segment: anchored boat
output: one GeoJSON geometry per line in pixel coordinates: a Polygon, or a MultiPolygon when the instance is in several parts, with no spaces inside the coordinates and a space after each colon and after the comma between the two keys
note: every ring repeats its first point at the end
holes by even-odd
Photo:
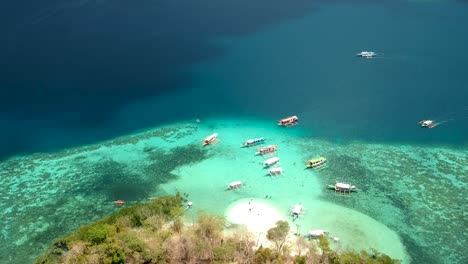
{"type": "Polygon", "coordinates": [[[316,158],[308,160],[306,164],[306,167],[315,169],[322,168],[323,168],[327,166],[327,162],[326,158],[322,157],[318,157],[320,158],[316,158]]]}
{"type": "Polygon", "coordinates": [[[234,181],[236,182],[232,182],[228,185],[229,189],[235,189],[239,188],[243,186],[243,183],[240,181],[234,181]]]}
{"type": "Polygon", "coordinates": [[[265,138],[253,138],[255,139],[250,139],[243,143],[242,146],[243,147],[248,147],[256,145],[264,142],[265,140],[265,138]]]}
{"type": "Polygon", "coordinates": [[[114,201],[114,204],[117,206],[121,206],[127,203],[123,200],[116,200],[118,201],[114,201]]]}
{"type": "Polygon", "coordinates": [[[356,186],[352,185],[352,184],[340,182],[337,182],[333,185],[326,185],[330,188],[333,189],[338,192],[350,192],[355,191],[357,190],[356,186]]]}
{"type": "Polygon", "coordinates": [[[277,145],[271,145],[258,149],[258,152],[257,150],[256,155],[263,155],[275,152],[278,148],[277,145]]]}
{"type": "Polygon", "coordinates": [[[278,163],[280,159],[277,157],[273,157],[271,158],[270,158],[264,161],[263,163],[264,167],[270,167],[278,163]]]}
{"type": "Polygon", "coordinates": [[[213,134],[206,137],[207,138],[202,139],[203,145],[204,146],[211,144],[217,141],[218,133],[213,133],[213,134]]]}
{"type": "Polygon", "coordinates": [[[303,210],[303,206],[301,204],[297,204],[292,208],[291,213],[291,215],[293,219],[293,221],[297,219],[300,215],[303,210]]]}
{"type": "Polygon", "coordinates": [[[296,116],[289,116],[291,117],[287,117],[282,119],[278,122],[278,125],[283,126],[287,126],[285,127],[296,125],[299,118],[296,116]]]}
{"type": "Polygon", "coordinates": [[[321,236],[327,236],[329,232],[319,229],[315,230],[310,230],[308,236],[309,234],[309,238],[317,238],[321,236]]]}
{"type": "Polygon", "coordinates": [[[269,171],[270,176],[275,176],[284,174],[283,173],[283,169],[281,167],[277,167],[275,168],[270,168],[269,171]]]}

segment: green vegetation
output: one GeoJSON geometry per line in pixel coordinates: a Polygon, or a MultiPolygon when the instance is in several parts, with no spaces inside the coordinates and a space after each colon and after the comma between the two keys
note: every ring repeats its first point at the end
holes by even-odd
{"type": "Polygon", "coordinates": [[[256,264],[265,263],[332,263],[342,264],[367,263],[371,264],[378,263],[390,264],[400,262],[375,251],[368,253],[364,251],[359,253],[349,252],[336,252],[330,249],[327,237],[320,237],[317,248],[315,243],[308,241],[302,237],[297,237],[295,241],[288,241],[289,225],[287,221],[278,221],[275,226],[268,231],[267,237],[275,247],[258,247],[252,234],[242,227],[225,230],[225,223],[222,218],[201,212],[198,217],[198,222],[191,226],[185,226],[182,221],[184,199],[178,193],[174,196],[167,196],[156,199],[149,203],[141,204],[126,208],[111,216],[100,220],[94,223],[80,228],[69,236],[57,239],[50,250],[36,261],[37,264],[56,263],[186,263],[252,263],[256,264]]]}
{"type": "Polygon", "coordinates": [[[269,240],[274,242],[278,251],[279,252],[280,252],[283,246],[286,241],[290,228],[288,222],[284,221],[278,221],[275,227],[271,228],[267,233],[267,237],[269,240]]]}

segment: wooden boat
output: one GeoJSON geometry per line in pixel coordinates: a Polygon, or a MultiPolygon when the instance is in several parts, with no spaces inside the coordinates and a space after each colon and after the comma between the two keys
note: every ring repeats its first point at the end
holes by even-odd
{"type": "Polygon", "coordinates": [[[257,150],[256,155],[262,155],[271,153],[275,152],[278,148],[277,145],[271,145],[258,149],[258,152],[257,150]]]}
{"type": "Polygon", "coordinates": [[[214,133],[210,135],[203,139],[202,138],[203,146],[205,146],[211,144],[215,142],[216,142],[218,135],[218,133],[214,133]]]}
{"type": "Polygon", "coordinates": [[[271,158],[270,158],[264,161],[263,163],[264,167],[270,167],[278,163],[280,159],[277,157],[273,157],[271,158]]]}
{"type": "Polygon", "coordinates": [[[337,192],[348,192],[357,191],[357,190],[356,186],[352,185],[352,184],[340,182],[337,182],[333,185],[327,185],[329,188],[333,189],[337,192]]]}
{"type": "Polygon", "coordinates": [[[297,120],[300,119],[296,116],[292,116],[284,118],[279,121],[278,120],[278,125],[283,126],[292,126],[297,124],[297,120]]]}
{"type": "Polygon", "coordinates": [[[118,201],[114,201],[114,204],[117,206],[121,206],[125,204],[126,202],[123,200],[116,200],[118,201]]]}
{"type": "Polygon", "coordinates": [[[327,163],[325,162],[327,162],[326,158],[322,157],[318,157],[320,158],[316,158],[308,160],[306,164],[306,167],[310,168],[314,168],[314,169],[326,167],[327,163]]]}
{"type": "Polygon", "coordinates": [[[265,138],[253,138],[255,139],[250,139],[243,143],[242,146],[243,147],[248,147],[256,145],[264,142],[265,140],[265,138]]]}
{"type": "Polygon", "coordinates": [[[283,173],[283,169],[281,167],[278,167],[274,168],[270,168],[269,171],[270,176],[282,175],[283,173]]]}
{"type": "Polygon", "coordinates": [[[229,189],[235,189],[239,188],[243,186],[243,183],[240,181],[234,181],[236,182],[232,182],[228,185],[229,189]]]}

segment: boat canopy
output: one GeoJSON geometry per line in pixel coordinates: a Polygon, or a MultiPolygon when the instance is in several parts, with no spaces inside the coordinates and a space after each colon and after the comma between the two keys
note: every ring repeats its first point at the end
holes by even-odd
{"type": "Polygon", "coordinates": [[[251,139],[247,140],[244,144],[243,142],[243,146],[248,146],[263,142],[265,141],[265,138],[253,138],[255,139],[251,139]]]}
{"type": "Polygon", "coordinates": [[[311,159],[307,162],[310,164],[314,164],[326,162],[326,158],[320,157],[318,158],[311,159]]]}
{"type": "Polygon", "coordinates": [[[320,230],[320,229],[318,230],[311,230],[309,231],[309,235],[312,237],[317,237],[321,235],[325,235],[325,231],[324,230],[320,230]]]}
{"type": "Polygon", "coordinates": [[[263,154],[272,152],[276,151],[278,147],[275,145],[268,145],[268,146],[258,149],[257,154],[263,154]]]}
{"type": "Polygon", "coordinates": [[[299,215],[301,212],[303,208],[302,205],[298,204],[299,205],[295,205],[292,211],[292,215],[293,214],[299,215]]]}
{"type": "Polygon", "coordinates": [[[292,116],[284,118],[279,121],[279,124],[283,124],[295,122],[299,119],[297,116],[292,116]]]}
{"type": "Polygon", "coordinates": [[[270,166],[278,162],[279,162],[280,159],[277,157],[273,157],[271,158],[270,158],[264,161],[264,166],[270,166]]]}
{"type": "Polygon", "coordinates": [[[273,168],[269,169],[269,173],[273,174],[282,173],[283,171],[284,170],[280,167],[276,167],[278,168],[273,168]]]}
{"type": "Polygon", "coordinates": [[[229,188],[231,188],[231,189],[240,187],[244,184],[240,181],[234,181],[236,182],[232,182],[229,184],[229,188]]]}
{"type": "Polygon", "coordinates": [[[356,187],[352,185],[351,184],[338,182],[338,183],[335,184],[335,187],[341,189],[353,189],[356,187]]]}

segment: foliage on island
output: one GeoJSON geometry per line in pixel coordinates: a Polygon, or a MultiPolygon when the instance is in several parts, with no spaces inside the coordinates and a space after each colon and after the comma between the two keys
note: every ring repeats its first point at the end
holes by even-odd
{"type": "Polygon", "coordinates": [[[381,263],[388,264],[400,262],[387,256],[374,251],[370,253],[364,251],[360,253],[348,252],[336,252],[330,249],[327,237],[321,237],[318,242],[318,246],[302,237],[298,237],[294,243],[287,243],[287,236],[289,232],[289,224],[284,221],[280,221],[268,231],[267,237],[272,243],[271,247],[257,247],[255,237],[243,227],[226,229],[226,223],[222,218],[200,212],[197,223],[190,226],[184,225],[182,218],[184,210],[182,204],[184,199],[177,193],[175,196],[168,196],[157,198],[149,203],[141,204],[126,208],[111,216],[80,228],[69,236],[55,240],[51,249],[43,256],[36,260],[36,264],[57,263],[188,263],[294,263],[300,264],[313,263],[381,263]]]}

